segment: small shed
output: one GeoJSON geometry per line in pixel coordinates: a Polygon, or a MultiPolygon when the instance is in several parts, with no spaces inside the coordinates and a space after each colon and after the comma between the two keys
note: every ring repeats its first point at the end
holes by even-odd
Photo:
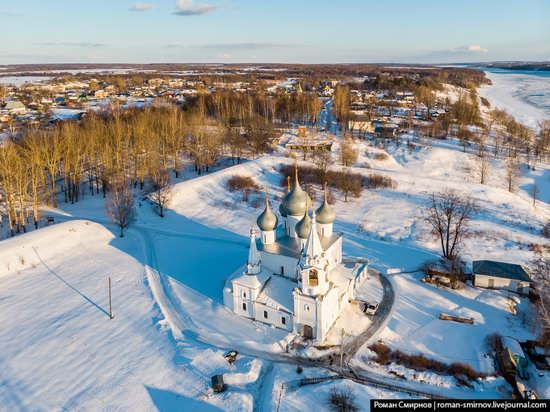
{"type": "Polygon", "coordinates": [[[226,388],[226,385],[224,384],[223,375],[220,374],[212,376],[211,381],[211,385],[213,390],[218,393],[220,392],[224,392],[226,388]]]}
{"type": "Polygon", "coordinates": [[[473,275],[474,279],[473,283],[475,287],[489,288],[494,289],[501,289],[517,293],[523,295],[528,295],[531,283],[531,279],[527,271],[523,266],[516,264],[487,260],[479,260],[473,262],[473,275]]]}
{"type": "Polygon", "coordinates": [[[393,138],[397,136],[398,126],[393,124],[383,124],[385,125],[380,125],[376,127],[375,127],[374,131],[376,136],[378,137],[385,138],[393,138]]]}

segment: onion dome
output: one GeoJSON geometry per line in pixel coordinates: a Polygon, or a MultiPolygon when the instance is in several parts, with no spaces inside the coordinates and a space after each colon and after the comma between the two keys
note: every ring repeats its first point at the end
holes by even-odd
{"type": "Polygon", "coordinates": [[[307,202],[309,201],[309,197],[305,191],[300,186],[298,178],[297,167],[295,169],[295,180],[294,185],[292,188],[283,199],[281,209],[280,208],[281,214],[284,209],[285,215],[299,216],[305,213],[307,209],[307,202]]]}
{"type": "Polygon", "coordinates": [[[332,207],[329,204],[327,200],[327,192],[325,191],[324,201],[321,206],[317,209],[316,214],[316,222],[323,224],[328,224],[333,223],[336,218],[336,213],[332,207]]]}
{"type": "Polygon", "coordinates": [[[302,239],[306,239],[308,237],[311,227],[311,220],[309,215],[309,211],[307,205],[307,200],[306,202],[306,210],[302,219],[297,223],[295,227],[295,231],[298,237],[302,239]]]}
{"type": "Polygon", "coordinates": [[[270,231],[275,230],[278,224],[278,219],[271,209],[269,203],[268,195],[266,190],[266,195],[265,208],[263,212],[259,216],[257,219],[257,224],[261,231],[270,231]]]}

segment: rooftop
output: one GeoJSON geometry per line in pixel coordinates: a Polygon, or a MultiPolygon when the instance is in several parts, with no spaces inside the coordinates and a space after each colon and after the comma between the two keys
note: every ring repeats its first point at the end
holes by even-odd
{"type": "MultiPolygon", "coordinates": [[[[286,256],[299,259],[301,255],[301,249],[299,239],[286,236],[284,236],[284,229],[279,228],[277,234],[283,234],[283,236],[277,238],[273,244],[265,245],[258,241],[257,246],[259,251],[286,256]]],[[[332,236],[328,237],[320,236],[321,244],[325,251],[329,248],[339,239],[344,235],[339,232],[335,232],[332,236]]]]}
{"type": "Polygon", "coordinates": [[[530,277],[526,270],[521,265],[503,262],[487,260],[479,260],[473,262],[473,270],[474,274],[477,274],[493,276],[501,278],[512,279],[529,282],[531,281],[530,277]]]}
{"type": "Polygon", "coordinates": [[[264,286],[258,297],[257,302],[261,303],[268,307],[285,311],[289,313],[293,313],[293,307],[294,307],[292,290],[299,286],[297,282],[288,279],[284,277],[273,274],[264,286]]]}

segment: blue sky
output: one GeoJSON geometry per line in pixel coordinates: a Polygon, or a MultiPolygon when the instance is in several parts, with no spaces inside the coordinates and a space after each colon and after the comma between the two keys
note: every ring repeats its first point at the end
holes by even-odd
{"type": "Polygon", "coordinates": [[[145,0],[140,2],[121,0],[0,0],[0,64],[89,62],[106,63],[195,62],[281,62],[316,63],[409,62],[432,63],[507,60],[550,60],[550,1],[544,0],[362,0],[145,0]]]}

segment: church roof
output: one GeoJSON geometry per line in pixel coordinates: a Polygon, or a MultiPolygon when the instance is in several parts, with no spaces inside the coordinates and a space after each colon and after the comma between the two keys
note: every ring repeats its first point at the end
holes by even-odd
{"type": "MultiPolygon", "coordinates": [[[[277,238],[274,243],[265,245],[258,241],[257,246],[259,251],[274,254],[281,255],[297,259],[301,257],[302,248],[299,239],[290,237],[285,235],[284,229],[280,228],[277,234],[277,238]]],[[[334,232],[332,236],[325,236],[320,239],[322,247],[325,251],[344,235],[340,232],[334,232]]]]}
{"type": "Polygon", "coordinates": [[[246,273],[246,266],[241,267],[241,275],[234,277],[231,281],[232,283],[236,283],[242,286],[248,287],[252,289],[258,289],[262,287],[269,279],[271,275],[270,271],[266,269],[262,269],[259,274],[253,275],[246,273]]]}
{"type": "Polygon", "coordinates": [[[273,274],[269,279],[258,296],[257,302],[274,309],[286,311],[291,314],[294,312],[293,290],[299,286],[297,282],[284,277],[273,274]]]}

